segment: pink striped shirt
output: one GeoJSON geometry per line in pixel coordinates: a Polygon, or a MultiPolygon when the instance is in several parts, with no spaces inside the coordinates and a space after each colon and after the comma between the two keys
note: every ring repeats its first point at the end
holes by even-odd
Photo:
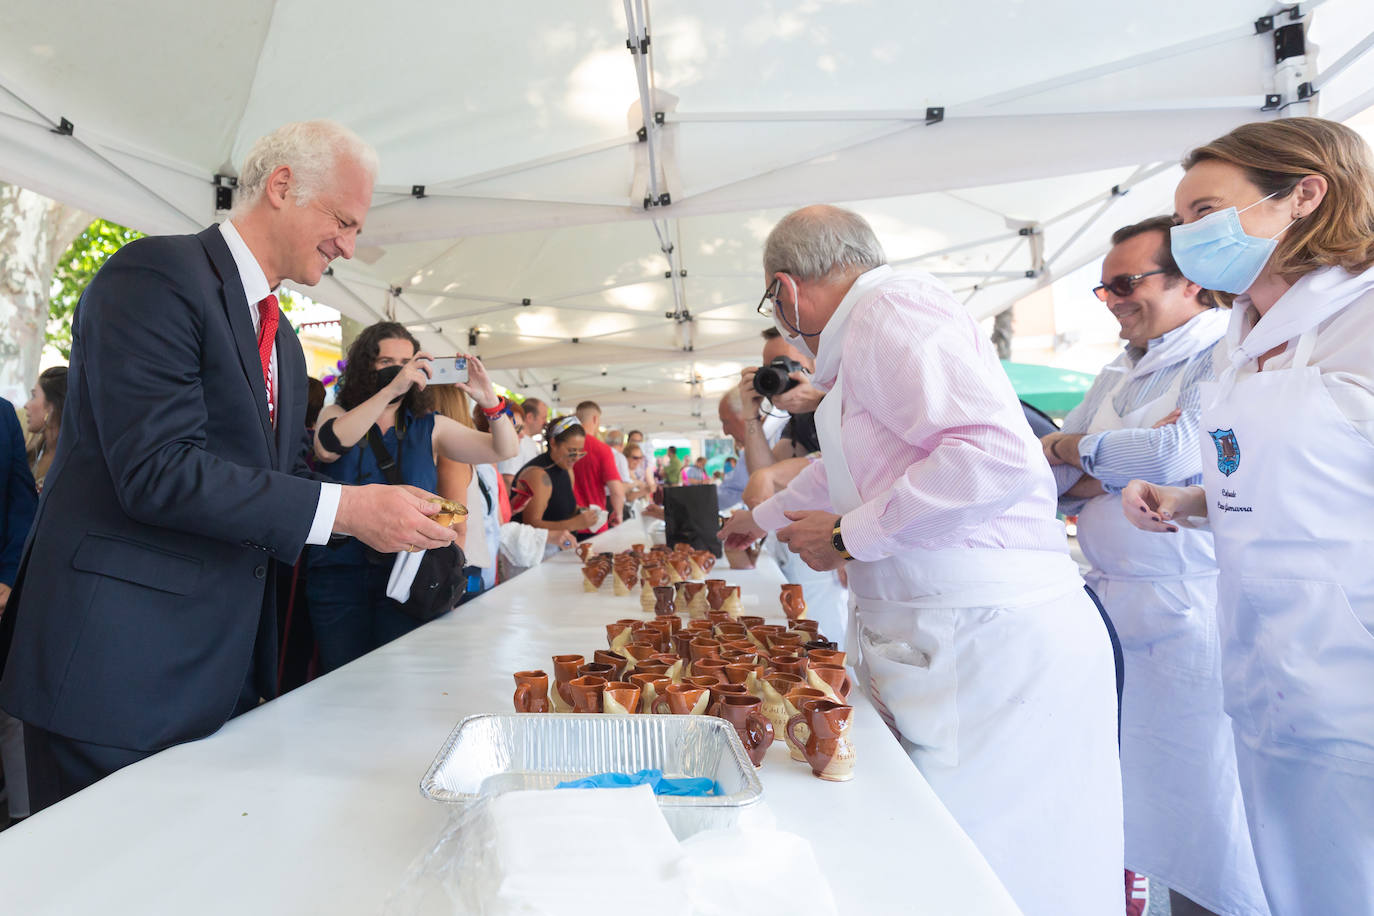
{"type": "MultiPolygon", "coordinates": [[[[1056,519],[1056,484],[994,349],[962,306],[942,284],[925,274],[895,273],[854,307],[842,344],[843,398],[841,420],[844,456],[863,504],[842,517],[845,545],[857,560],[873,561],[914,549],[971,548],[1012,548],[1064,552],[1067,548],[1064,526],[1056,519]]],[[[805,469],[788,487],[754,509],[754,520],[767,531],[788,525],[784,512],[812,508],[831,511],[824,457],[805,469]]]]}

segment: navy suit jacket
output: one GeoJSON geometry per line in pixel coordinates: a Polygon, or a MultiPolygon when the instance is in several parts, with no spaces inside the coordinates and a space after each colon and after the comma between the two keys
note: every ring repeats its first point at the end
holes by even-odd
{"type": "Polygon", "coordinates": [[[109,259],[83,295],[75,319],[68,391],[59,441],[9,607],[0,623],[0,658],[7,658],[0,690],[0,705],[19,719],[68,738],[147,752],[212,733],[230,717],[250,675],[262,696],[273,696],[276,636],[272,575],[275,562],[293,564],[308,536],[321,488],[305,467],[300,447],[307,397],[304,353],[287,321],[277,328],[278,424],[269,423],[263,376],[249,309],[232,256],[217,226],[195,235],[152,237],[132,242],[109,259]]]}
{"type": "Polygon", "coordinates": [[[7,400],[0,397],[0,584],[13,586],[23,547],[33,522],[37,499],[35,483],[29,468],[22,430],[12,404],[7,400]]]}

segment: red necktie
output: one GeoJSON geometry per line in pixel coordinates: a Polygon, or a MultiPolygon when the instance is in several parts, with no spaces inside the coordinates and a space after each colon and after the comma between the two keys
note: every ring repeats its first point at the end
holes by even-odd
{"type": "Polygon", "coordinates": [[[270,294],[258,303],[259,322],[258,348],[268,401],[269,419],[275,426],[275,402],[271,369],[271,356],[279,320],[278,300],[275,295],[270,294]]]}

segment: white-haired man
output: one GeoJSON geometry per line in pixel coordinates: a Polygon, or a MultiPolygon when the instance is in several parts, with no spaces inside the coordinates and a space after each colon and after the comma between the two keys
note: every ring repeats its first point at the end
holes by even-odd
{"type": "Polygon", "coordinates": [[[927,274],[893,272],[869,226],[858,214],[823,205],[790,213],[772,230],[765,245],[766,309],[797,346],[816,355],[815,385],[828,390],[816,416],[823,456],[753,511],[734,514],[721,533],[734,546],[771,531],[816,570],[847,565],[862,680],[931,786],[985,856],[1027,916],[1092,916],[1121,911],[1122,825],[1113,657],[1109,636],[1067,551],[1063,526],[1055,517],[1055,482],[990,345],[951,293],[927,274]]]}
{"type": "Polygon", "coordinates": [[[0,630],[0,656],[7,655],[0,704],[24,723],[32,806],[36,811],[161,748],[211,734],[232,716],[275,694],[276,635],[273,575],[277,564],[291,566],[305,544],[324,544],[332,533],[351,535],[384,552],[446,545],[455,535],[429,518],[436,508],[408,488],[321,483],[305,469],[302,449],[307,393],[304,355],[272,292],[284,279],[314,285],[334,258],[350,258],[369,207],[376,168],[376,154],[350,131],[328,121],[287,124],[254,144],[240,176],[238,203],[227,222],[194,235],[153,237],[133,242],[110,258],[84,294],[75,322],[63,436],[46,482],[45,497],[0,630]]]}

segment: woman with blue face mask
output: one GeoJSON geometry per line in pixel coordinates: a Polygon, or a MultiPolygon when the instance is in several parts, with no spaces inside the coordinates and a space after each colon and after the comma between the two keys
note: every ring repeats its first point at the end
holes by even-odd
{"type": "Polygon", "coordinates": [[[1171,249],[1185,277],[1206,288],[1236,294],[1227,334],[1216,350],[1216,381],[1204,386],[1202,415],[1203,487],[1174,488],[1133,481],[1123,494],[1123,511],[1142,529],[1174,533],[1180,525],[1208,523],[1214,535],[1218,569],[1218,620],[1226,711],[1232,719],[1242,795],[1266,899],[1275,915],[1367,912],[1374,898],[1374,164],[1365,141],[1341,124],[1311,117],[1247,124],[1189,154],[1174,200],[1181,223],[1172,230],[1171,249]]]}

